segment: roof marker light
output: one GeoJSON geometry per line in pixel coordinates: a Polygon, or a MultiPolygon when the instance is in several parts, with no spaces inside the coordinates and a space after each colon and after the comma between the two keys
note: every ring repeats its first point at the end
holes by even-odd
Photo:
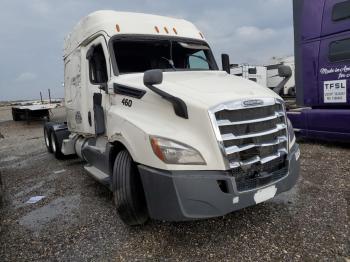
{"type": "Polygon", "coordinates": [[[167,28],[168,27],[164,27],[165,32],[168,34],[169,34],[169,32],[167,28]]]}
{"type": "Polygon", "coordinates": [[[154,27],[156,32],[159,33],[160,32],[158,27],[156,26],[154,27]]]}
{"type": "Polygon", "coordinates": [[[176,35],[178,34],[178,33],[175,27],[174,26],[173,30],[176,35]]]}
{"type": "Polygon", "coordinates": [[[116,25],[116,28],[117,32],[120,32],[120,27],[117,23],[116,25]]]}

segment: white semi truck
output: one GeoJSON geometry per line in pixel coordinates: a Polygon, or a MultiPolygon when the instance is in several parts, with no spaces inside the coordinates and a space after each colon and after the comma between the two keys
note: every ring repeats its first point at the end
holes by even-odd
{"type": "Polygon", "coordinates": [[[76,154],[86,162],[85,168],[88,173],[112,190],[117,211],[124,222],[129,225],[144,224],[148,218],[172,221],[190,220],[220,216],[267,200],[282,192],[291,189],[298,179],[300,150],[296,143],[292,127],[287,119],[284,102],[274,92],[255,83],[229,74],[230,66],[228,55],[222,55],[224,72],[219,70],[209,46],[202,33],[191,23],[184,20],[146,14],[109,11],[97,11],[82,19],[65,40],[64,50],[66,123],[47,123],[44,127],[45,142],[49,152],[60,158],[69,155],[76,154]]]}

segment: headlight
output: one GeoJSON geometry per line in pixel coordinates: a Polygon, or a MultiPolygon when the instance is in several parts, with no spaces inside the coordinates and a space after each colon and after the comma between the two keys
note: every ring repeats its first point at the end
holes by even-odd
{"type": "Polygon", "coordinates": [[[290,120],[287,118],[288,133],[289,145],[289,151],[292,148],[295,143],[296,139],[293,127],[290,120]]]}
{"type": "Polygon", "coordinates": [[[195,165],[204,165],[207,164],[199,152],[193,148],[187,145],[168,139],[159,137],[151,136],[150,141],[153,151],[158,158],[164,162],[168,164],[172,164],[195,165]]]}

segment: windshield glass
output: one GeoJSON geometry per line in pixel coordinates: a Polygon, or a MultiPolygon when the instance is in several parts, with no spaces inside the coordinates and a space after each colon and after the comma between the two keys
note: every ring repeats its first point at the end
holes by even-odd
{"type": "Polygon", "coordinates": [[[192,42],[179,40],[159,39],[133,39],[131,40],[123,39],[113,41],[113,47],[116,61],[118,68],[120,74],[144,72],[151,69],[160,69],[165,71],[204,70],[217,70],[217,66],[210,49],[206,43],[202,42],[192,42]]]}

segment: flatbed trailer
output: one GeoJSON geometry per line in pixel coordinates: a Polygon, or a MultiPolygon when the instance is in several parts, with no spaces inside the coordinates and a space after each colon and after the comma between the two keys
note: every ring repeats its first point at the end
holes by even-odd
{"type": "Polygon", "coordinates": [[[48,122],[50,119],[50,110],[55,108],[59,105],[51,103],[49,104],[29,105],[12,106],[12,116],[14,121],[26,121],[28,122],[32,120],[41,119],[46,118],[48,122]]]}

